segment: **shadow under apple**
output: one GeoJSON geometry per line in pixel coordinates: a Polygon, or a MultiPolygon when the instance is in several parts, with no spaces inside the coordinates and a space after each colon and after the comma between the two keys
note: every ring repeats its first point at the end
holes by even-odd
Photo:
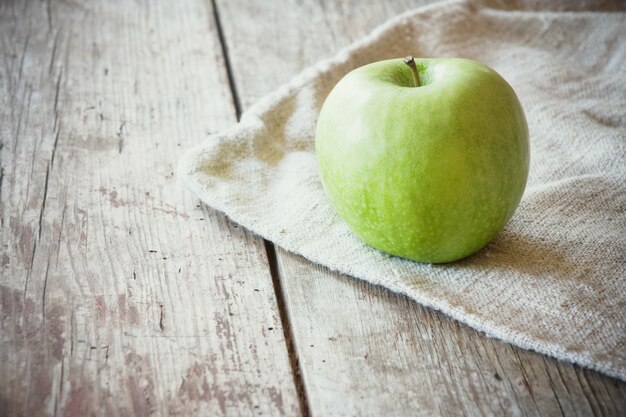
{"type": "Polygon", "coordinates": [[[502,270],[509,274],[513,270],[525,276],[530,276],[538,278],[549,275],[553,278],[558,277],[566,278],[571,277],[576,268],[576,264],[561,247],[563,242],[553,242],[547,238],[528,235],[516,230],[509,230],[505,229],[488,245],[478,252],[455,263],[455,267],[470,268],[474,270],[502,270]]]}

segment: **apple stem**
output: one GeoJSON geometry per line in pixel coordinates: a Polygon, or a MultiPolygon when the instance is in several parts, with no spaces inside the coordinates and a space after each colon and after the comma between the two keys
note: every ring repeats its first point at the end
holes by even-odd
{"type": "Polygon", "coordinates": [[[415,87],[419,87],[421,85],[419,76],[414,58],[412,56],[408,56],[404,58],[404,62],[411,70],[412,75],[414,84],[415,87]]]}

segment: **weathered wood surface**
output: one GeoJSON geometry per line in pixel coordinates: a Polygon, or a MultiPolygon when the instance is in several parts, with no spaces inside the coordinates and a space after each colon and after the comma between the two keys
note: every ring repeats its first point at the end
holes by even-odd
{"type": "Polygon", "coordinates": [[[263,241],[199,204],[174,178],[175,165],[182,152],[214,131],[232,125],[236,119],[211,5],[201,1],[75,2],[21,1],[0,2],[0,121],[1,152],[0,416],[183,415],[300,415],[300,411],[263,241]]]}
{"type": "Polygon", "coordinates": [[[72,2],[0,1],[0,239],[0,416],[67,415],[329,415],[625,415],[626,384],[489,339],[445,317],[390,292],[329,272],[285,251],[269,249],[270,265],[263,241],[200,204],[178,185],[172,171],[181,152],[212,132],[233,124],[237,113],[311,63],[328,56],[394,14],[418,5],[419,1],[360,2],[218,1],[215,12],[211,1],[160,2],[72,2]],[[284,336],[293,339],[294,354],[284,336]]]}
{"type": "MultiPolygon", "coordinates": [[[[542,416],[626,416],[626,384],[587,370],[493,340],[440,314],[380,288],[332,273],[301,258],[277,248],[280,281],[310,412],[314,416],[499,415],[542,416]]],[[[218,5],[237,93],[244,109],[309,65],[332,54],[395,14],[420,5],[424,1],[350,2],[269,2],[241,1],[236,3],[220,0],[218,5]]]]}

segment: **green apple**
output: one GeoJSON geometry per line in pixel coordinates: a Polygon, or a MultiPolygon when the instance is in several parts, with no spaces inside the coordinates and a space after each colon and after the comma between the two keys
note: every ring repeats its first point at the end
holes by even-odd
{"type": "Polygon", "coordinates": [[[518,206],[525,188],[529,166],[529,147],[528,128],[523,110],[513,89],[496,71],[476,61],[456,58],[438,59],[415,59],[409,57],[376,62],[354,70],[341,79],[324,102],[317,124],[315,144],[322,183],[332,205],[353,232],[368,244],[386,253],[421,262],[444,263],[464,258],[486,246],[506,224],[518,206]]]}

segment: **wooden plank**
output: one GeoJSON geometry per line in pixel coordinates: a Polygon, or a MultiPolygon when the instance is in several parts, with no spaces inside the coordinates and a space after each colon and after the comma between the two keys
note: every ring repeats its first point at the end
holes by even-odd
{"type": "Polygon", "coordinates": [[[381,288],[333,274],[321,267],[312,265],[301,257],[279,250],[279,265],[296,346],[313,415],[379,415],[404,416],[411,410],[411,415],[557,415],[574,416],[607,415],[620,416],[626,408],[626,384],[590,371],[523,350],[487,337],[438,313],[420,306],[405,297],[393,294],[381,288]]]}
{"type": "Polygon", "coordinates": [[[175,165],[183,150],[203,140],[207,134],[235,123],[235,113],[210,3],[199,1],[175,2],[35,2],[25,1],[0,2],[0,162],[1,236],[0,269],[0,416],[176,415],[300,415],[300,411],[263,241],[202,206],[174,178],[175,165]]]}
{"type": "MultiPolygon", "coordinates": [[[[587,370],[493,340],[436,312],[380,288],[335,274],[277,247],[280,281],[311,415],[335,416],[474,415],[553,416],[623,415],[626,408],[626,384],[587,370]]],[[[310,1],[296,3],[288,2],[218,2],[237,88],[244,109],[309,65],[332,54],[395,14],[423,3],[418,1],[361,2],[355,3],[310,1]]]]}

